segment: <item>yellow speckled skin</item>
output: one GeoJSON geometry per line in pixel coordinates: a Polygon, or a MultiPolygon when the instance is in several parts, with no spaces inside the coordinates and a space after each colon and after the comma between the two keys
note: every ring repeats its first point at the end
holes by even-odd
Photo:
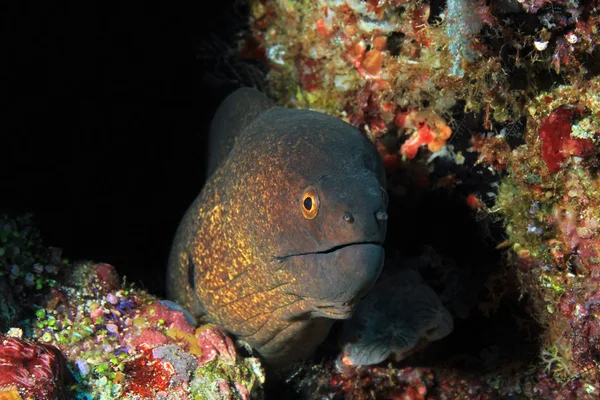
{"type": "Polygon", "coordinates": [[[380,272],[384,256],[382,245],[386,229],[385,213],[386,209],[385,178],[382,162],[373,145],[358,131],[342,121],[318,112],[270,107],[264,95],[250,89],[239,89],[225,101],[215,118],[226,117],[224,122],[214,121],[211,141],[220,144],[218,162],[211,164],[212,175],[181,221],[171,250],[167,281],[168,296],[198,315],[203,314],[236,336],[248,342],[270,364],[281,365],[310,355],[326,336],[335,319],[350,318],[357,300],[372,287],[380,272]],[[319,207],[316,218],[308,219],[302,213],[302,194],[311,185],[318,193],[319,207]]]}

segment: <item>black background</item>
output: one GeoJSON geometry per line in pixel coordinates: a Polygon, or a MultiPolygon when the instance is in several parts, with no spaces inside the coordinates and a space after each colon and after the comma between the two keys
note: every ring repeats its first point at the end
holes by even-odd
{"type": "Polygon", "coordinates": [[[0,210],[14,213],[33,212],[46,244],[63,248],[63,255],[70,259],[89,259],[113,264],[132,281],[159,295],[164,294],[164,274],[171,240],[182,214],[202,187],[205,177],[205,136],[212,116],[220,101],[240,84],[219,75],[219,50],[234,45],[236,36],[243,28],[245,7],[224,0],[207,8],[207,2],[160,2],[153,5],[127,1],[108,6],[85,2],[10,2],[4,17],[4,40],[7,46],[3,62],[8,68],[0,140],[0,210]]]}

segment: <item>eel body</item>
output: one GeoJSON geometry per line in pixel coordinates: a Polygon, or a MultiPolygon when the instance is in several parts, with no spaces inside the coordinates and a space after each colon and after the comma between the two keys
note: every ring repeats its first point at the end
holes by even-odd
{"type": "Polygon", "coordinates": [[[318,112],[274,107],[264,95],[252,89],[239,89],[227,98],[217,111],[211,127],[209,177],[203,189],[186,212],[179,225],[170,254],[167,281],[168,297],[184,306],[197,316],[205,314],[210,319],[249,344],[271,365],[281,365],[309,356],[325,338],[335,320],[350,318],[358,301],[373,285],[380,273],[384,258],[383,241],[385,237],[387,200],[384,167],[374,145],[357,130],[345,122],[318,112]]]}

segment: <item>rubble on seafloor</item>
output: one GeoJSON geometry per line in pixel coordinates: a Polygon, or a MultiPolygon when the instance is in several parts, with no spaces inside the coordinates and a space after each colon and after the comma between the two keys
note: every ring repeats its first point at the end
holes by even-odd
{"type": "Polygon", "coordinates": [[[220,327],[208,324],[195,328],[176,307],[122,281],[112,265],[90,262],[73,263],[61,258],[59,249],[44,248],[30,216],[12,218],[0,216],[0,321],[0,398],[5,399],[222,399],[252,399],[261,397],[264,377],[260,361],[256,358],[241,355],[233,342],[220,327]]]}
{"type": "MultiPolygon", "coordinates": [[[[340,360],[298,370],[302,387],[320,387],[323,398],[501,398],[588,399],[600,397],[600,161],[600,3],[596,1],[548,0],[457,0],[435,1],[375,0],[335,0],[301,1],[250,0],[251,30],[240,44],[240,55],[263,61],[269,68],[267,79],[269,94],[287,107],[310,108],[342,118],[362,131],[377,145],[386,165],[390,198],[390,220],[386,251],[411,248],[398,240],[411,241],[427,228],[437,246],[445,246],[438,231],[449,232],[440,221],[457,222],[454,217],[443,213],[448,201],[462,200],[472,213],[467,218],[479,226],[481,242],[465,244],[471,236],[465,235],[464,252],[477,252],[479,243],[497,251],[498,259],[481,259],[484,276],[476,307],[464,315],[449,307],[459,327],[440,343],[454,340],[461,326],[479,312],[482,324],[498,318],[509,298],[514,299],[513,320],[533,354],[525,360],[504,360],[494,369],[470,370],[446,355],[422,361],[417,354],[401,361],[389,359],[378,366],[355,366],[348,357],[346,367],[340,360]]],[[[460,282],[473,285],[472,265],[460,282]]],[[[493,350],[481,358],[491,363],[493,350]]],[[[465,226],[453,228],[457,234],[464,234],[465,226]]]]}

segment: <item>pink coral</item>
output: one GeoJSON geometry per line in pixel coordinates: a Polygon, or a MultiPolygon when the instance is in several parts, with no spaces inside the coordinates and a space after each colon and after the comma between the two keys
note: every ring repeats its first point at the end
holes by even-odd
{"type": "Polygon", "coordinates": [[[221,327],[214,325],[207,325],[203,328],[199,328],[197,334],[198,344],[202,349],[202,355],[199,357],[201,365],[203,365],[212,360],[218,355],[225,363],[231,364],[235,364],[237,355],[233,342],[227,335],[221,327]]]}
{"type": "Polygon", "coordinates": [[[166,327],[171,328],[176,328],[183,332],[193,334],[195,329],[187,322],[183,312],[172,309],[158,302],[155,302],[144,309],[142,316],[146,318],[151,323],[160,323],[166,327]]]}
{"type": "Polygon", "coordinates": [[[131,343],[136,347],[143,345],[156,346],[165,344],[170,341],[168,337],[164,334],[155,329],[151,328],[143,329],[139,335],[134,337],[131,343]]]}

